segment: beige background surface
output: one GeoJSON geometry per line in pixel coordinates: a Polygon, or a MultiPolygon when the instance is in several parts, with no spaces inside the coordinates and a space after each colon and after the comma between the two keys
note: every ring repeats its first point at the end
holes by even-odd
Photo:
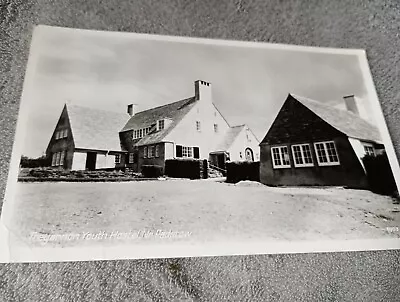
{"type": "MultiPolygon", "coordinates": [[[[400,91],[398,75],[400,40],[400,4],[396,1],[363,1],[359,0],[337,1],[328,0],[298,1],[293,0],[281,1],[222,1],[218,0],[188,1],[125,1],[119,0],[49,1],[2,0],[0,4],[0,51],[1,55],[0,74],[0,118],[1,144],[0,151],[1,197],[4,192],[31,34],[34,25],[41,24],[94,29],[270,42],[332,47],[361,48],[366,49],[378,92],[397,153],[400,154],[400,115],[399,111],[400,91]]],[[[0,301],[249,301],[398,301],[400,296],[400,253],[396,251],[375,252],[220,257],[204,258],[40,264],[14,264],[0,265],[0,301]]]]}

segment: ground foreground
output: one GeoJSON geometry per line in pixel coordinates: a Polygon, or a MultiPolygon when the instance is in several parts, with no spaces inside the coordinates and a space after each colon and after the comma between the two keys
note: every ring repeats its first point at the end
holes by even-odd
{"type": "Polygon", "coordinates": [[[201,180],[166,180],[156,181],[117,183],[18,183],[11,223],[8,227],[12,232],[15,245],[22,241],[33,245],[70,246],[100,244],[104,245],[129,242],[179,241],[209,242],[221,240],[236,241],[307,240],[399,238],[400,215],[398,207],[390,197],[377,195],[368,191],[337,188],[274,188],[251,182],[242,182],[235,185],[220,182],[201,180]]]}

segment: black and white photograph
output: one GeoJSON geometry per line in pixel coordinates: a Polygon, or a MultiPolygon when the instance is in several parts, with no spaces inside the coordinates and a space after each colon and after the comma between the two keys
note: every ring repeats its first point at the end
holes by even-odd
{"type": "Polygon", "coordinates": [[[369,69],[366,50],[329,48],[100,31],[44,26],[37,26],[34,31],[25,79],[7,189],[1,218],[5,228],[2,240],[7,246],[9,261],[54,261],[303,252],[400,248],[400,169],[369,69]]]}

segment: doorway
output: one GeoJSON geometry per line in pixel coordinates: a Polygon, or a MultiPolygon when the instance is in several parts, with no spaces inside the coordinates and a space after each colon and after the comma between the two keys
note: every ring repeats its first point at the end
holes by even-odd
{"type": "Polygon", "coordinates": [[[85,169],[88,170],[95,170],[96,168],[96,152],[87,152],[87,155],[85,169]]]}
{"type": "Polygon", "coordinates": [[[246,161],[249,161],[253,162],[254,160],[253,152],[252,149],[248,148],[246,148],[245,151],[245,157],[246,161]]]}

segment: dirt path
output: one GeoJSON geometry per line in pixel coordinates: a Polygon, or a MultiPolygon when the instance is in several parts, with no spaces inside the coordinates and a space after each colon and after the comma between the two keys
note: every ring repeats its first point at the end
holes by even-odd
{"type": "Polygon", "coordinates": [[[13,234],[15,244],[22,241],[40,245],[44,238],[39,239],[39,235],[57,235],[80,234],[78,240],[66,240],[50,241],[46,244],[66,246],[101,244],[113,244],[135,240],[141,243],[151,242],[155,240],[216,241],[220,240],[243,241],[357,239],[365,239],[399,237],[400,232],[395,229],[400,226],[400,212],[394,212],[398,206],[394,204],[392,198],[375,194],[368,191],[333,188],[276,188],[244,182],[236,185],[209,181],[170,180],[126,183],[19,183],[15,204],[15,214],[9,227],[13,234]],[[168,232],[180,232],[181,236],[170,236],[166,236],[168,232]],[[81,240],[84,233],[97,238],[81,240]],[[132,234],[130,238],[114,235],[119,233],[132,234]],[[151,235],[145,237],[146,232],[151,235]]]}

